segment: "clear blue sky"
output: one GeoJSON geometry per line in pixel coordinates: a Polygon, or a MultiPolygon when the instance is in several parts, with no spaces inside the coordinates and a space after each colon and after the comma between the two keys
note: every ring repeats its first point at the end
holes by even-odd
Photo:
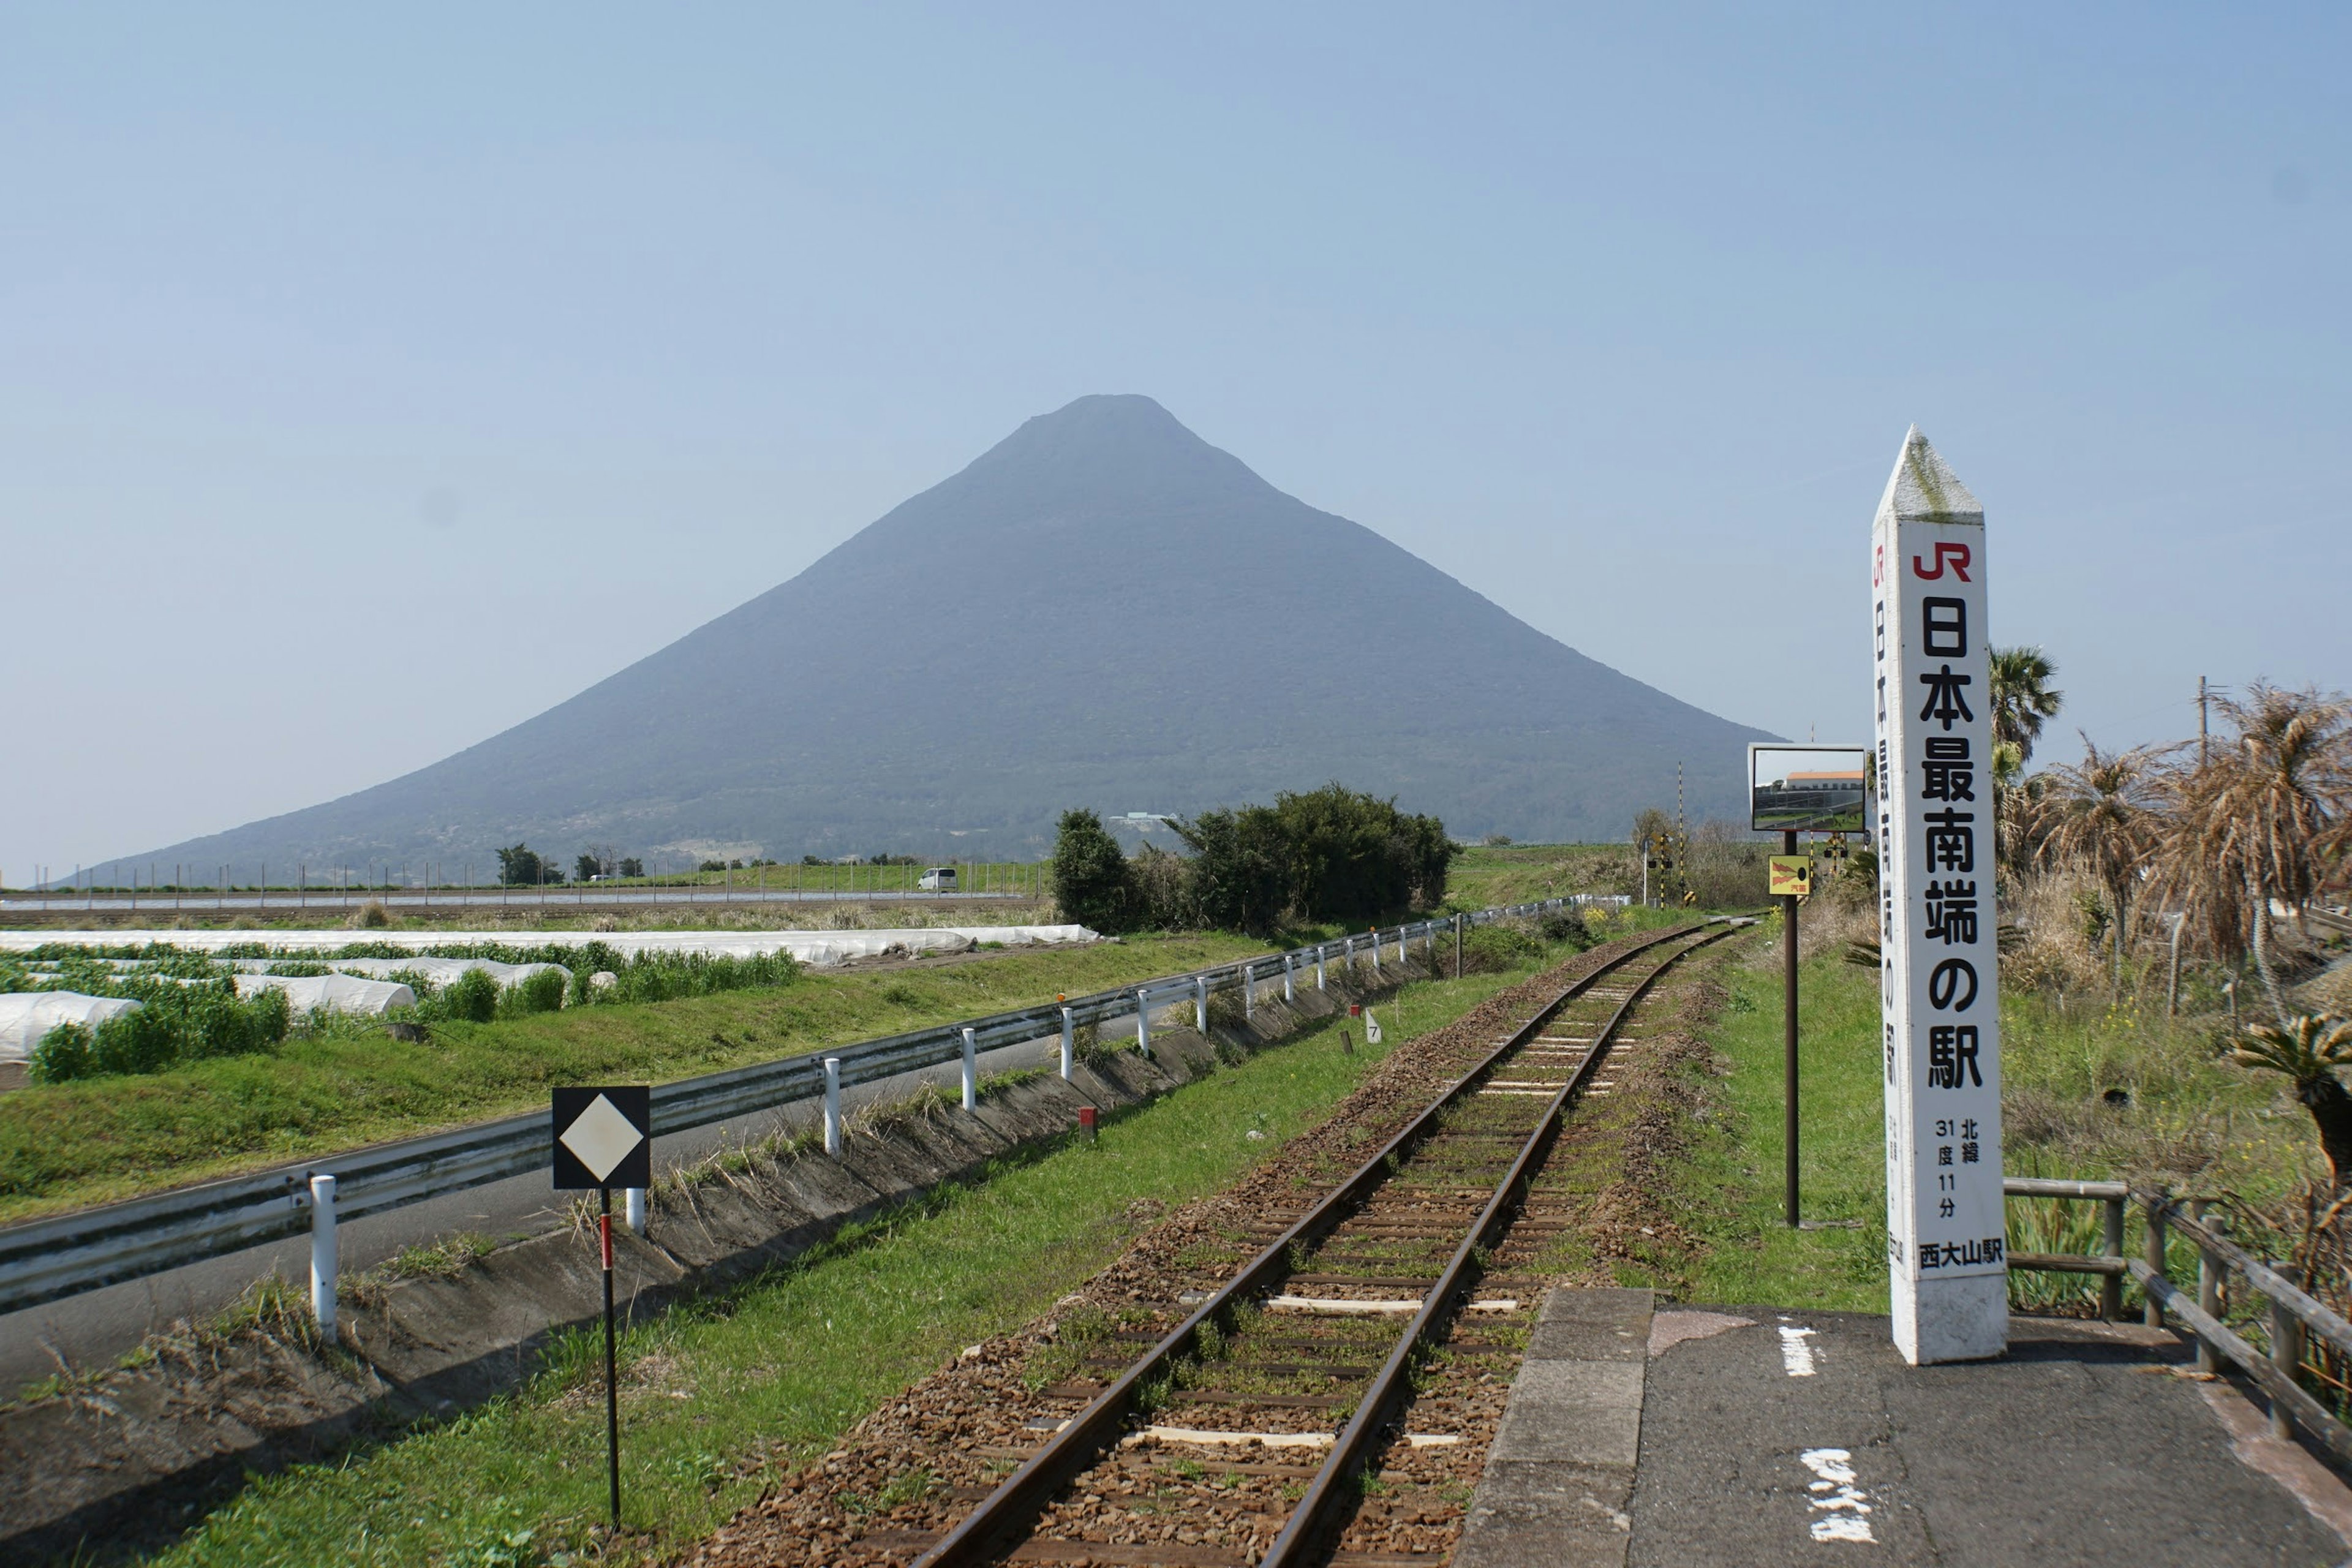
{"type": "MultiPolygon", "coordinates": [[[[15,744],[0,774],[0,875],[120,854],[331,797],[424,764],[532,714],[778,581],[1036,414],[1088,392],[1143,391],[1285,489],[1381,531],[1552,635],[1699,705],[1798,738],[1864,735],[1867,523],[1906,426],[1917,421],[1989,508],[1995,635],[2048,647],[2072,700],[2048,752],[2188,732],[2196,677],[2347,685],[2348,214],[2347,13],[2336,7],[1903,7],[1311,8],[1145,7],[10,7],[0,24],[0,576],[15,744]]],[[[1412,635],[1367,608],[1365,647],[1412,635]]]]}

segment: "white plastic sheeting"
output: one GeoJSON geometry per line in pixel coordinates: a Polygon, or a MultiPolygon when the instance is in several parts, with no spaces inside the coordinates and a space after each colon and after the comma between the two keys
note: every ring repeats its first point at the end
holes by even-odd
{"type": "MultiPolygon", "coordinates": [[[[625,957],[645,952],[746,957],[786,952],[803,963],[823,966],[898,952],[913,955],[967,951],[981,944],[1085,943],[1099,940],[1097,933],[1080,925],[932,927],[853,931],[646,931],[615,933],[530,931],[355,931],[348,929],[219,931],[131,930],[72,931],[17,931],[0,932],[0,952],[27,952],[48,942],[98,947],[164,943],[186,952],[215,952],[231,945],[257,944],[288,953],[327,952],[362,942],[424,950],[436,947],[480,945],[580,947],[598,942],[625,957]]],[[[369,961],[332,960],[340,967],[369,961]]],[[[380,961],[397,970],[404,961],[380,961]]]]}
{"type": "Polygon", "coordinates": [[[232,966],[244,973],[268,974],[277,963],[326,963],[339,973],[381,980],[398,975],[417,975],[436,987],[447,986],[470,971],[483,971],[502,989],[517,985],[537,974],[551,971],[562,973],[569,984],[570,971],[558,964],[541,963],[515,964],[483,959],[421,956],[399,959],[330,959],[235,960],[232,966]]]}
{"type": "Polygon", "coordinates": [[[380,1016],[394,1007],[416,1005],[415,991],[404,984],[339,974],[318,976],[282,976],[271,974],[239,974],[235,978],[238,995],[248,998],[270,988],[285,992],[290,1010],[297,1017],[317,1011],[380,1016]]]}
{"type": "Polygon", "coordinates": [[[25,1061],[35,1046],[58,1025],[71,1022],[93,1028],[104,1021],[141,1007],[136,1000],[95,997],[73,992],[49,991],[0,994],[0,1061],[25,1061]]]}

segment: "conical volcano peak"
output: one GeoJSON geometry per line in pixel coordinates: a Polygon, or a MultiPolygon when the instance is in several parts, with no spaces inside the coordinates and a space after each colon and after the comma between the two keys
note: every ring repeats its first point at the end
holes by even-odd
{"type": "Polygon", "coordinates": [[[1685,771],[1692,812],[1703,818],[1746,809],[1745,745],[1766,736],[1697,710],[1564,647],[1373,531],[1281,493],[1145,396],[1087,396],[1029,421],[969,466],[895,508],[800,574],[542,714],[436,764],[336,801],[143,858],[254,872],[253,868],[432,859],[458,867],[522,840],[561,860],[595,845],[666,869],[715,857],[904,853],[1037,857],[1065,808],[1188,815],[1340,780],[1441,816],[1453,832],[1612,842],[1685,771]]]}
{"type": "Polygon", "coordinates": [[[1130,394],[1085,395],[1053,412],[1033,417],[965,469],[960,479],[1023,486],[1037,500],[1134,498],[1163,502],[1210,501],[1244,491],[1269,492],[1271,489],[1238,459],[1203,441],[1150,396],[1130,394]]]}

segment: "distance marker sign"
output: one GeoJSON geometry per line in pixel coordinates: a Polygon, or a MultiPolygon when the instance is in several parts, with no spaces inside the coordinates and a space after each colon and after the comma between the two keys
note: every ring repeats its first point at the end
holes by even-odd
{"type": "Polygon", "coordinates": [[[650,1087],[556,1088],[552,1091],[551,1131],[553,1188],[559,1191],[591,1191],[614,1188],[644,1188],[651,1185],[650,1087]]]}

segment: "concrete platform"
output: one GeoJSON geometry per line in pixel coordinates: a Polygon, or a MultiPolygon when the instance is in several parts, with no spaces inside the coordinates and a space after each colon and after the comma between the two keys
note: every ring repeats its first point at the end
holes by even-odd
{"type": "Polygon", "coordinates": [[[2010,1357],[1976,1365],[1908,1368],[1893,1349],[1885,1318],[1750,1308],[1656,1310],[1643,1290],[1559,1291],[1547,1299],[1454,1562],[1466,1568],[1780,1568],[1780,1564],[1948,1565],[2200,1564],[2213,1568],[2336,1568],[2352,1555],[2352,1490],[2302,1448],[2268,1437],[2266,1420],[2227,1383],[2187,1377],[2187,1348],[2171,1333],[2066,1320],[2016,1320],[2010,1357]]]}

